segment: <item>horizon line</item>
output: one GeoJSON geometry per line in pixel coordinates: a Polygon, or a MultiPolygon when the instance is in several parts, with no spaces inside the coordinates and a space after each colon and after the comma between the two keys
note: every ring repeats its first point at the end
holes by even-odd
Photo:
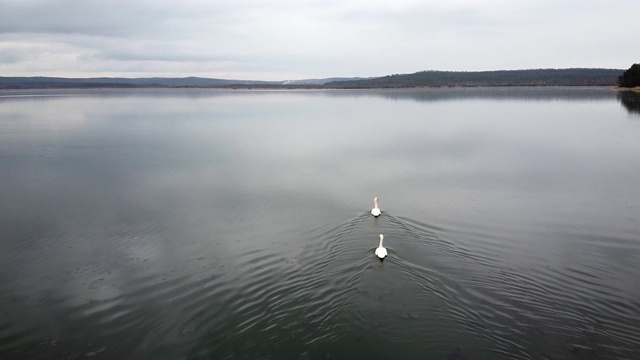
{"type": "Polygon", "coordinates": [[[12,76],[0,75],[0,78],[49,78],[72,79],[189,79],[187,78],[239,81],[250,81],[269,82],[290,81],[313,80],[320,80],[338,78],[359,78],[363,79],[378,78],[389,76],[408,75],[426,72],[468,73],[499,72],[522,71],[549,70],[607,70],[626,71],[624,69],[597,67],[569,67],[567,68],[531,68],[509,69],[477,70],[440,70],[434,69],[422,70],[406,73],[393,73],[384,75],[372,76],[338,76],[316,77],[274,80],[241,79],[235,78],[228,78],[210,77],[190,75],[182,76],[138,76],[134,77],[120,76],[89,76],[85,77],[77,76],[61,76],[39,75],[16,75],[12,76]]]}

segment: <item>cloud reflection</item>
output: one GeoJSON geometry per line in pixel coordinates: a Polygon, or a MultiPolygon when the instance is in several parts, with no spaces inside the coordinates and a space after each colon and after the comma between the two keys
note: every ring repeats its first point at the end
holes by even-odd
{"type": "MultiPolygon", "coordinates": [[[[273,309],[264,300],[265,293],[283,305],[300,294],[280,292],[286,282],[293,283],[313,251],[334,248],[342,231],[350,232],[351,221],[368,212],[372,196],[381,196],[383,207],[397,223],[380,221],[363,231],[404,231],[397,222],[428,223],[462,252],[492,249],[486,268],[469,261],[466,269],[509,269],[522,267],[522,260],[585,264],[589,258],[567,256],[576,253],[558,233],[604,233],[629,249],[636,245],[629,239],[637,228],[633,220],[639,169],[628,160],[640,156],[639,129],[628,122],[611,89],[422,89],[381,91],[214,91],[208,90],[94,91],[62,97],[1,99],[0,120],[0,228],[5,231],[0,247],[0,287],[4,296],[33,298],[49,305],[48,311],[73,315],[75,323],[55,322],[57,334],[77,326],[146,334],[161,327],[205,333],[226,327],[235,331],[238,323],[225,324],[231,298],[265,314],[273,309]]],[[[314,269],[304,268],[315,282],[326,284],[323,263],[314,269]]],[[[368,243],[364,239],[354,256],[365,260],[368,243]]],[[[244,311],[232,318],[254,324],[244,311]]],[[[185,336],[169,339],[181,345],[190,340],[185,336]]],[[[446,259],[455,270],[460,258],[446,259]]],[[[353,230],[351,240],[362,240],[353,230]]],[[[367,281],[354,274],[353,281],[367,281]]],[[[30,307],[20,311],[30,316],[30,307]]]]}

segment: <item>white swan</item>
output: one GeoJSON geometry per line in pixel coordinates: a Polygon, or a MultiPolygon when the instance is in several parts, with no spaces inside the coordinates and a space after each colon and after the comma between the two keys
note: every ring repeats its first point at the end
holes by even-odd
{"type": "Polygon", "coordinates": [[[374,197],[374,207],[371,211],[371,214],[375,217],[376,217],[380,216],[381,212],[381,211],[378,206],[378,198],[376,197],[374,197]]]}
{"type": "Polygon", "coordinates": [[[375,251],[375,255],[382,260],[383,259],[387,256],[387,252],[386,248],[383,247],[383,239],[384,237],[381,233],[380,235],[380,241],[379,246],[375,251]]]}

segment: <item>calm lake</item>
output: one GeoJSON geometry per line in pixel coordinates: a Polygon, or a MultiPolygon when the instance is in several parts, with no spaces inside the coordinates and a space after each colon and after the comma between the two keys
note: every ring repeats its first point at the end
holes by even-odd
{"type": "Polygon", "coordinates": [[[0,359],[639,359],[640,347],[640,95],[603,88],[472,88],[468,89],[255,91],[249,90],[73,90],[0,92],[0,359]],[[389,255],[383,262],[374,257],[381,233],[389,255]],[[370,216],[374,196],[380,197],[381,217],[370,216]]]}

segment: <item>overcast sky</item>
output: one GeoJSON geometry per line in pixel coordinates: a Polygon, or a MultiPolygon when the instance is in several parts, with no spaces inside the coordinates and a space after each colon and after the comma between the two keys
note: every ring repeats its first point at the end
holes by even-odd
{"type": "Polygon", "coordinates": [[[627,69],[631,64],[640,62],[640,0],[315,0],[48,0],[0,0],[0,76],[50,76],[83,77],[108,76],[139,77],[163,76],[172,77],[197,76],[232,79],[273,80],[320,78],[339,76],[378,76],[427,70],[482,70],[585,67],[627,69]]]}

